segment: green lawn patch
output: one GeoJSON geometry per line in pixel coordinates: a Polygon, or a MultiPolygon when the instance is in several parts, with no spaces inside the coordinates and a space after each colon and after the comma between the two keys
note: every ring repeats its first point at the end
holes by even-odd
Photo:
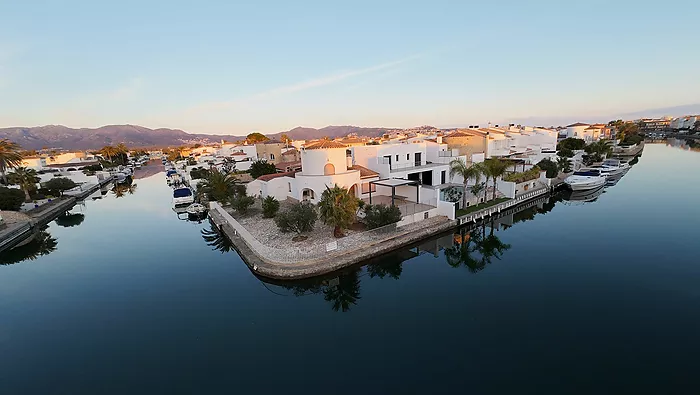
{"type": "Polygon", "coordinates": [[[456,217],[460,217],[464,215],[484,209],[498,204],[507,201],[511,199],[509,198],[504,197],[493,200],[473,206],[468,207],[464,209],[457,210],[456,217]]]}

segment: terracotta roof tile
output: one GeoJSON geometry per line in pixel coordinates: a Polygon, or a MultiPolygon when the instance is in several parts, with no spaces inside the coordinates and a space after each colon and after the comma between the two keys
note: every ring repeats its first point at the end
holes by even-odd
{"type": "Polygon", "coordinates": [[[378,177],[379,173],[359,165],[354,165],[347,168],[350,170],[359,170],[360,172],[360,178],[365,178],[378,177]]]}
{"type": "Polygon", "coordinates": [[[284,177],[288,177],[295,178],[295,176],[296,172],[285,172],[281,173],[275,173],[271,174],[263,175],[257,178],[257,180],[264,181],[266,182],[276,178],[284,177]]]}
{"type": "Polygon", "coordinates": [[[305,146],[304,149],[308,150],[317,149],[323,149],[342,148],[346,148],[346,146],[345,145],[335,141],[329,140],[318,140],[320,141],[313,142],[305,146]]]}
{"type": "Polygon", "coordinates": [[[458,130],[458,131],[453,132],[443,137],[446,137],[444,138],[459,137],[474,137],[474,134],[462,130],[458,130]]]}
{"type": "Polygon", "coordinates": [[[277,169],[284,171],[286,171],[287,167],[301,167],[301,161],[288,161],[286,162],[280,162],[275,165],[277,169]]]}

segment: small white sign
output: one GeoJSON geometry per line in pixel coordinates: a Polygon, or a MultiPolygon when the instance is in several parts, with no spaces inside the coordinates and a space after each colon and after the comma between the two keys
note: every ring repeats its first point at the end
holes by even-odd
{"type": "Polygon", "coordinates": [[[326,248],[327,252],[329,251],[333,251],[338,249],[338,246],[337,241],[332,241],[334,242],[327,243],[326,248]]]}

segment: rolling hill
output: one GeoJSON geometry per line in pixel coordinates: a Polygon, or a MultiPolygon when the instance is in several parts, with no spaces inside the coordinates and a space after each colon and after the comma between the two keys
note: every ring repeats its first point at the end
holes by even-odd
{"type": "MultiPolygon", "coordinates": [[[[200,143],[204,144],[218,142],[222,140],[232,141],[243,140],[245,136],[196,134],[188,133],[181,130],[164,128],[152,129],[135,125],[110,125],[97,128],[83,128],[77,129],[59,125],[49,125],[37,127],[20,127],[0,128],[0,139],[5,138],[18,143],[25,149],[34,149],[51,148],[73,150],[98,149],[106,145],[112,145],[123,143],[130,147],[164,147],[200,143]]],[[[332,138],[344,136],[350,133],[374,137],[382,134],[387,129],[379,128],[365,128],[350,126],[328,126],[320,129],[298,127],[285,132],[268,135],[271,139],[277,139],[284,133],[294,139],[313,139],[327,136],[332,138]]]]}

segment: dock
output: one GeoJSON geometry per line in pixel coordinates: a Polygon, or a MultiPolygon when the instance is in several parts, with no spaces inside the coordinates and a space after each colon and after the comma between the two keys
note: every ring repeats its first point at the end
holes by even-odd
{"type": "Polygon", "coordinates": [[[0,252],[6,250],[15,246],[31,235],[34,230],[42,227],[52,221],[59,216],[74,207],[77,202],[82,200],[112,181],[112,176],[96,183],[89,184],[79,190],[69,194],[67,193],[62,197],[54,200],[41,206],[28,211],[25,213],[30,220],[6,225],[4,228],[0,229],[0,252]]]}

